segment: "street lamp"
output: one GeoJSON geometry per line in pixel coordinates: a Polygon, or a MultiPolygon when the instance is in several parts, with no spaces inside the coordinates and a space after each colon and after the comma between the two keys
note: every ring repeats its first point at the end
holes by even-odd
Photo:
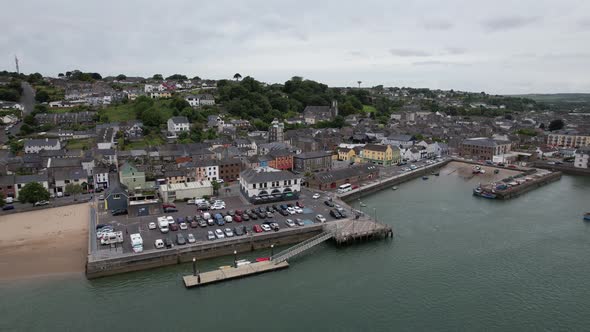
{"type": "Polygon", "coordinates": [[[196,276],[197,275],[196,264],[196,257],[193,257],[192,261],[193,263],[192,262],[193,272],[193,276],[196,276]]]}
{"type": "Polygon", "coordinates": [[[238,251],[234,250],[234,267],[237,268],[237,252],[238,251]]]}
{"type": "Polygon", "coordinates": [[[273,255],[274,257],[274,244],[271,244],[270,249],[271,247],[271,259],[273,255]]]}

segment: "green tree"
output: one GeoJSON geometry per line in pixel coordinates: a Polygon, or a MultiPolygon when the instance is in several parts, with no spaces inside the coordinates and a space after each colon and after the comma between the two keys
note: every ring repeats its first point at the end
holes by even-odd
{"type": "Polygon", "coordinates": [[[83,189],[81,185],[79,184],[70,183],[66,185],[65,190],[66,193],[73,196],[74,198],[74,200],[76,200],[76,196],[81,193],[82,193],[83,189]]]}
{"type": "Polygon", "coordinates": [[[179,74],[174,74],[172,75],[167,77],[166,79],[169,80],[186,80],[188,79],[187,76],[179,74]]]}
{"type": "Polygon", "coordinates": [[[44,90],[39,90],[41,91],[36,92],[35,98],[37,102],[41,103],[48,102],[50,98],[49,94],[44,90]]]}
{"type": "Polygon", "coordinates": [[[553,131],[562,129],[564,126],[564,121],[560,119],[555,119],[557,120],[552,120],[549,125],[548,128],[549,131],[553,131]]]}
{"type": "Polygon", "coordinates": [[[215,180],[213,180],[212,183],[213,191],[214,195],[218,195],[218,192],[220,188],[220,184],[215,180]]]}
{"type": "Polygon", "coordinates": [[[48,191],[39,183],[35,182],[30,182],[25,185],[19,192],[19,201],[26,203],[33,203],[45,200],[49,200],[50,195],[48,191]]]}
{"type": "Polygon", "coordinates": [[[0,207],[3,207],[6,203],[4,195],[1,192],[0,194],[0,207]]]}
{"type": "Polygon", "coordinates": [[[242,77],[239,73],[235,73],[237,74],[234,74],[233,78],[237,81],[239,81],[242,77]]]}
{"type": "Polygon", "coordinates": [[[116,79],[119,81],[124,80],[128,77],[127,76],[123,74],[118,74],[120,75],[116,76],[116,79]]]}
{"type": "Polygon", "coordinates": [[[163,76],[160,74],[154,74],[152,78],[154,80],[163,80],[163,76]]]}
{"type": "Polygon", "coordinates": [[[24,123],[30,125],[30,126],[34,126],[36,125],[36,121],[34,116],[29,114],[30,115],[26,115],[23,120],[24,123]]]}
{"type": "Polygon", "coordinates": [[[22,152],[24,147],[24,143],[22,141],[12,140],[9,145],[12,153],[16,155],[17,154],[20,152],[22,152]]]}

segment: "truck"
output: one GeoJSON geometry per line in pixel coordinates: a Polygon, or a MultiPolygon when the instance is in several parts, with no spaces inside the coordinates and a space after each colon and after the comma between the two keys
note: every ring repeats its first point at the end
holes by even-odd
{"type": "Polygon", "coordinates": [[[166,217],[160,217],[156,220],[158,220],[158,226],[162,234],[163,233],[168,233],[169,231],[169,223],[166,217]]]}
{"type": "Polygon", "coordinates": [[[116,232],[110,232],[105,234],[100,240],[100,241],[102,245],[106,245],[118,243],[123,243],[124,241],[122,231],[118,231],[116,232]]]}
{"type": "Polygon", "coordinates": [[[134,233],[130,235],[132,248],[135,253],[139,253],[143,251],[143,240],[140,234],[138,233],[134,233]]]}

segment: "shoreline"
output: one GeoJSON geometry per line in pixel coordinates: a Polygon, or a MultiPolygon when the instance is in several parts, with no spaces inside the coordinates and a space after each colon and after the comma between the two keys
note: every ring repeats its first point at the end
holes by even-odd
{"type": "Polygon", "coordinates": [[[75,205],[25,212],[3,216],[0,221],[0,283],[41,277],[58,276],[69,274],[84,274],[88,239],[89,207],[88,202],[75,205]]]}

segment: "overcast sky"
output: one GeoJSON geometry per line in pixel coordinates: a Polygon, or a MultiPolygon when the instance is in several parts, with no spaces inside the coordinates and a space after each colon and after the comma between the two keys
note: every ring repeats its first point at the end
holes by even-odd
{"type": "Polygon", "coordinates": [[[193,1],[173,0],[161,1],[95,0],[73,1],[21,0],[3,3],[0,15],[0,70],[14,70],[14,54],[20,58],[21,71],[54,75],[72,69],[99,72],[104,76],[119,74],[149,76],[159,72],[165,75],[178,73],[205,78],[230,78],[237,72],[268,82],[283,82],[295,75],[324,82],[332,86],[355,86],[359,79],[365,87],[375,85],[423,87],[500,93],[559,92],[590,92],[590,0],[480,1],[475,0],[381,1],[239,1],[193,1]]]}

